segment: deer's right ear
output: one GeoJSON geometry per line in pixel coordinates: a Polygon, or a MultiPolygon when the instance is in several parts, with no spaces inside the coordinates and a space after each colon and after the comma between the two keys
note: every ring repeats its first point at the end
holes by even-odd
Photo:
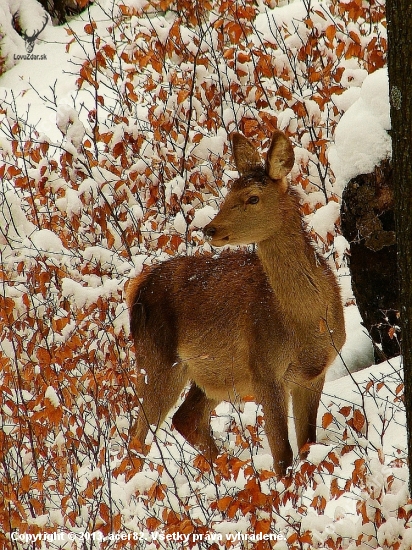
{"type": "Polygon", "coordinates": [[[257,150],[242,134],[236,133],[231,135],[232,147],[236,168],[241,176],[251,172],[255,169],[262,166],[262,161],[259,153],[257,150]]]}

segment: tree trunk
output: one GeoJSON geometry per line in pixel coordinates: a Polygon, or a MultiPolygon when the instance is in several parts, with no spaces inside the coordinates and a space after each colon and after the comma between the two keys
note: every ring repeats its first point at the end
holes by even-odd
{"type": "Polygon", "coordinates": [[[374,346],[375,362],[380,363],[400,354],[401,335],[399,328],[399,295],[397,265],[397,248],[396,243],[392,167],[392,162],[386,159],[373,172],[356,176],[347,184],[342,195],[341,218],[341,229],[350,246],[349,264],[352,280],[352,288],[362,320],[372,339],[374,346]]]}
{"type": "Polygon", "coordinates": [[[399,291],[401,309],[402,347],[405,389],[404,395],[406,412],[409,462],[409,487],[412,491],[412,165],[411,143],[412,135],[412,0],[387,0],[386,5],[388,25],[388,62],[392,128],[393,160],[393,170],[395,193],[395,211],[398,257],[399,291]]]}

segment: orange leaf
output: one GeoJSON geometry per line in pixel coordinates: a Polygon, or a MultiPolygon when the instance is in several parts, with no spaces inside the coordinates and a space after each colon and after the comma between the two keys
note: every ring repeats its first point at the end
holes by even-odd
{"type": "Polygon", "coordinates": [[[339,413],[346,417],[351,413],[352,409],[352,407],[350,406],[344,406],[346,407],[342,407],[339,411],[339,413]]]}
{"type": "Polygon", "coordinates": [[[360,38],[354,31],[350,31],[349,34],[349,35],[354,42],[358,45],[362,44],[361,43],[360,38]]]}
{"type": "Polygon", "coordinates": [[[47,417],[53,425],[57,426],[59,425],[61,421],[63,416],[63,412],[61,408],[49,407],[48,406],[46,410],[47,414],[47,417]]]}
{"type": "Polygon", "coordinates": [[[86,33],[90,35],[93,34],[93,33],[96,28],[96,23],[93,21],[90,25],[90,23],[85,25],[84,29],[86,33]]]}
{"type": "Polygon", "coordinates": [[[107,504],[105,503],[100,503],[99,509],[100,515],[106,524],[110,522],[110,510],[107,504]]]}
{"type": "Polygon", "coordinates": [[[243,52],[239,52],[237,55],[237,59],[240,63],[244,63],[248,61],[250,61],[250,54],[247,54],[243,52]]]}
{"type": "Polygon", "coordinates": [[[240,471],[247,463],[247,461],[244,461],[240,459],[233,459],[232,462],[232,470],[235,481],[236,480],[238,476],[240,471]]]}
{"type": "Polygon", "coordinates": [[[250,136],[256,134],[259,125],[257,120],[251,119],[245,119],[244,123],[243,124],[243,131],[245,135],[250,136]]]}
{"type": "Polygon", "coordinates": [[[233,59],[236,49],[232,47],[232,48],[227,49],[224,53],[223,56],[225,59],[233,59]]]}
{"type": "Polygon", "coordinates": [[[328,26],[325,32],[326,36],[330,42],[332,42],[336,34],[336,29],[335,25],[331,25],[329,26],[328,26]]]}
{"type": "MultiPolygon", "coordinates": [[[[345,44],[343,41],[339,43],[336,49],[336,57],[339,59],[342,55],[345,48],[345,44]]],[[[344,70],[343,68],[342,73],[344,70]]]]}
{"type": "Polygon", "coordinates": [[[124,153],[124,151],[125,145],[123,141],[118,141],[113,148],[113,154],[115,157],[116,158],[122,154],[124,153]]]}
{"type": "Polygon", "coordinates": [[[193,462],[194,467],[198,469],[202,472],[208,472],[212,469],[211,468],[210,464],[203,455],[199,454],[200,455],[197,455],[193,462]]]}
{"type": "MultiPolygon", "coordinates": [[[[321,72],[316,69],[310,71],[308,76],[309,78],[309,82],[313,83],[318,82],[323,78],[323,76],[321,72]]],[[[303,115],[300,116],[304,116],[304,113],[303,115]]]]}
{"type": "Polygon", "coordinates": [[[67,317],[62,318],[52,319],[52,323],[53,329],[57,332],[61,333],[61,332],[68,323],[69,322],[69,318],[67,317]]]}
{"type": "Polygon", "coordinates": [[[190,519],[186,519],[179,523],[179,532],[183,534],[188,534],[193,533],[194,529],[194,527],[192,522],[190,519]]]}
{"type": "Polygon", "coordinates": [[[238,511],[241,503],[239,501],[235,500],[234,500],[229,507],[226,512],[228,518],[233,519],[238,511]]]}
{"type": "Polygon", "coordinates": [[[298,540],[298,535],[295,531],[291,536],[288,537],[287,542],[288,544],[292,544],[298,540]]]}
{"type": "Polygon", "coordinates": [[[360,432],[362,429],[365,423],[365,418],[361,411],[359,409],[355,409],[353,415],[353,427],[354,427],[356,431],[360,432]]]}
{"type": "Polygon", "coordinates": [[[13,311],[15,306],[15,302],[12,298],[0,296],[0,310],[5,317],[8,317],[13,315],[13,311]]]}
{"type": "Polygon", "coordinates": [[[161,523],[162,522],[158,519],[154,517],[151,517],[146,520],[146,525],[149,531],[154,531],[158,528],[161,523]]]}
{"type": "Polygon", "coordinates": [[[107,234],[107,240],[108,248],[111,249],[113,247],[115,240],[114,236],[109,232],[107,234]]]}
{"type": "Polygon", "coordinates": [[[332,462],[336,467],[339,463],[339,459],[333,451],[328,454],[328,457],[332,462]]]}
{"type": "Polygon", "coordinates": [[[292,93],[290,89],[283,85],[282,85],[278,88],[277,92],[279,96],[284,98],[288,100],[291,100],[292,98],[292,93]]]}
{"type": "Polygon", "coordinates": [[[273,478],[276,474],[272,471],[268,470],[262,470],[259,474],[259,479],[262,481],[273,478]]]}
{"type": "MultiPolygon", "coordinates": [[[[305,543],[310,544],[314,541],[312,539],[312,535],[310,531],[306,531],[303,535],[299,536],[299,542],[301,543],[305,543]]],[[[321,510],[325,509],[320,506],[322,505],[319,505],[321,510]]],[[[323,505],[323,500],[325,500],[323,496],[322,498],[322,503],[323,505]]]]}
{"type": "Polygon", "coordinates": [[[318,10],[314,10],[314,14],[315,13],[321,18],[324,20],[326,20],[325,14],[322,11],[318,10]]]}
{"type": "Polygon", "coordinates": [[[337,478],[334,478],[331,483],[330,490],[330,491],[332,498],[339,498],[345,491],[339,487],[337,478]]]}
{"type": "Polygon", "coordinates": [[[24,493],[27,493],[29,490],[31,482],[31,479],[29,475],[25,475],[21,478],[20,482],[20,486],[24,493]]]}
{"type": "Polygon", "coordinates": [[[354,465],[355,467],[353,472],[352,473],[352,478],[354,478],[355,474],[359,477],[363,477],[365,472],[365,461],[363,458],[359,458],[354,461],[354,465]]]}
{"type": "Polygon", "coordinates": [[[327,412],[323,415],[322,420],[322,427],[325,429],[329,427],[333,420],[333,416],[332,413],[328,412],[327,412]]]}
{"type": "Polygon", "coordinates": [[[21,172],[21,171],[18,167],[12,166],[11,166],[7,169],[7,173],[10,178],[12,178],[20,174],[21,172]]]}
{"type": "Polygon", "coordinates": [[[166,486],[163,484],[158,483],[154,483],[148,492],[149,497],[153,500],[156,500],[163,501],[165,497],[165,492],[166,486]]]}
{"type": "Polygon", "coordinates": [[[113,60],[114,56],[117,50],[108,44],[106,44],[102,49],[109,58],[113,60]]]}
{"type": "Polygon", "coordinates": [[[223,511],[227,510],[229,506],[233,499],[231,496],[227,496],[222,498],[217,501],[217,507],[219,511],[223,511]]]}
{"type": "Polygon", "coordinates": [[[243,34],[243,31],[242,26],[237,23],[233,22],[231,22],[226,25],[226,30],[230,38],[232,43],[238,44],[243,34]]]}
{"type": "Polygon", "coordinates": [[[50,352],[45,348],[41,347],[39,347],[36,352],[36,355],[38,360],[41,365],[49,365],[51,362],[50,352]]]}
{"type": "Polygon", "coordinates": [[[170,236],[165,234],[159,236],[157,246],[159,249],[163,249],[166,245],[168,245],[170,240],[170,236]]]}
{"type": "Polygon", "coordinates": [[[265,534],[269,533],[271,524],[271,521],[266,519],[262,519],[257,521],[254,527],[255,533],[260,533],[265,534]]]}
{"type": "Polygon", "coordinates": [[[190,95],[190,92],[191,91],[182,89],[182,90],[179,91],[177,97],[177,103],[180,104],[190,95]]]}
{"type": "Polygon", "coordinates": [[[358,501],[356,505],[357,512],[362,516],[362,524],[364,525],[370,522],[367,512],[366,502],[364,501],[358,501]]]}
{"type": "Polygon", "coordinates": [[[334,471],[335,467],[333,463],[328,461],[324,460],[321,464],[323,468],[324,468],[329,472],[327,473],[332,474],[334,471]]]}
{"type": "Polygon", "coordinates": [[[396,394],[397,395],[403,391],[404,389],[404,384],[402,383],[400,383],[396,388],[395,392],[396,394]]]}

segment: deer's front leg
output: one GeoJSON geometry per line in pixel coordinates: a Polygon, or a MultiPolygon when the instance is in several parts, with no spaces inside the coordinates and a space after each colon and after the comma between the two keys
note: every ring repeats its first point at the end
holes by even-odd
{"type": "Polygon", "coordinates": [[[281,475],[285,475],[288,467],[292,465],[293,455],[288,436],[288,391],[284,381],[269,377],[264,380],[260,379],[254,380],[253,384],[256,400],[262,404],[265,421],[265,430],[272,453],[274,462],[274,469],[277,474],[281,475]]]}

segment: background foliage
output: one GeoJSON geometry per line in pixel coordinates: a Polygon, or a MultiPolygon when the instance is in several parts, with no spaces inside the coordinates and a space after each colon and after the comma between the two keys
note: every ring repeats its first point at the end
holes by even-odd
{"type": "MultiPolygon", "coordinates": [[[[360,389],[361,406],[331,402],[322,426],[341,435],[311,460],[296,465],[293,476],[279,481],[255,459],[223,454],[214,471],[190,449],[171,431],[163,443],[155,438],[150,465],[140,474],[139,442],[130,439],[127,431],[138,404],[133,385],[138,374],[129,337],[124,291],[128,279],[139,272],[143,264],[166,259],[172,255],[208,252],[201,229],[214,213],[234,175],[227,141],[231,131],[240,131],[263,150],[276,126],[286,132],[295,144],[296,162],[292,175],[308,220],[323,208],[329,224],[312,236],[338,268],[344,260],[334,242],[338,234],[340,190],[336,188],[326,153],[343,110],[340,98],[363,78],[386,64],[386,37],[383,0],[297,1],[286,10],[269,1],[187,0],[129,1],[106,9],[108,22],[104,33],[90,10],[82,36],[68,28],[71,39],[66,53],[83,51],[83,58],[72,57],[77,88],[70,105],[60,104],[53,93],[43,99],[56,116],[60,139],[39,133],[18,108],[13,93],[0,109],[1,157],[0,270],[0,542],[14,549],[25,545],[10,539],[10,533],[80,533],[67,547],[95,548],[100,537],[119,532],[145,534],[147,548],[184,548],[183,543],[150,538],[152,533],[193,535],[187,546],[199,548],[248,547],[249,542],[205,541],[207,533],[283,533],[286,539],[275,544],[280,548],[343,548],[362,547],[407,548],[408,496],[402,490],[405,468],[401,452],[391,458],[394,474],[378,443],[368,452],[365,448],[368,399],[383,413],[379,438],[399,411],[403,388],[397,368],[392,369],[397,391],[392,394],[379,379],[360,389]],[[338,515],[323,520],[327,502],[349,497],[354,504],[350,521],[338,515]],[[339,473],[348,455],[352,457],[351,476],[343,480],[339,473]]],[[[258,411],[253,424],[241,410],[226,439],[255,453],[261,445],[263,419],[258,411]]],[[[102,548],[136,547],[128,540],[107,540],[102,548]]],[[[267,541],[258,541],[255,548],[269,548],[267,541]]],[[[52,548],[55,543],[44,541],[42,546],[52,548]]]]}

